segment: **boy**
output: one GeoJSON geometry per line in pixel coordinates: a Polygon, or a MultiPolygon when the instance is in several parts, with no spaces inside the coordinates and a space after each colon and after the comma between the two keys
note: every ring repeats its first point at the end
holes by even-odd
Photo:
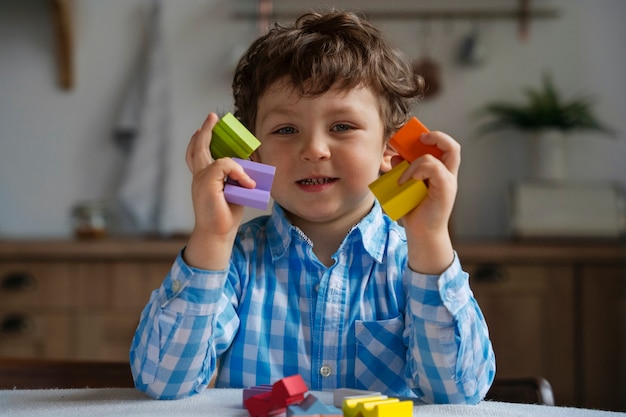
{"type": "Polygon", "coordinates": [[[333,12],[304,14],[290,28],[277,26],[253,43],[238,65],[233,84],[236,115],[262,143],[251,159],[277,167],[271,194],[275,202],[271,216],[261,216],[240,227],[244,207],[226,203],[223,191],[226,176],[249,188],[255,184],[231,158],[212,159],[209,152],[211,132],[218,119],[211,113],[190,141],[185,159],[192,173],[192,197],[196,225],[162,286],[154,292],[144,311],[131,347],[130,360],[137,388],[158,399],[182,398],[202,391],[217,371],[216,387],[245,387],[268,383],[299,372],[311,390],[331,390],[344,387],[381,391],[388,395],[417,397],[428,403],[477,403],[483,398],[494,376],[495,363],[486,325],[452,246],[447,226],[455,198],[461,147],[450,137],[440,132],[427,133],[420,139],[443,150],[441,161],[427,155],[413,162],[399,182],[412,178],[428,180],[428,197],[402,219],[403,228],[384,214],[367,186],[392,166],[395,152],[386,145],[389,138],[408,120],[410,108],[422,88],[421,79],[414,76],[405,60],[383,40],[379,31],[352,13],[333,12]]]}

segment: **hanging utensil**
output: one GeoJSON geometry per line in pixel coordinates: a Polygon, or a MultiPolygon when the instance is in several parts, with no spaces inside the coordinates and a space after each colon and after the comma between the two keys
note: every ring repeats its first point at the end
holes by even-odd
{"type": "Polygon", "coordinates": [[[469,33],[463,37],[459,45],[457,53],[457,62],[462,65],[469,66],[474,66],[483,63],[486,58],[486,49],[481,31],[481,24],[477,22],[473,24],[473,25],[469,33]]]}
{"type": "Polygon", "coordinates": [[[412,63],[412,69],[414,73],[420,75],[424,80],[425,85],[423,98],[426,99],[436,96],[441,90],[441,66],[431,57],[429,48],[430,24],[428,21],[422,28],[422,35],[420,41],[422,45],[421,58],[419,58],[412,63]]]}

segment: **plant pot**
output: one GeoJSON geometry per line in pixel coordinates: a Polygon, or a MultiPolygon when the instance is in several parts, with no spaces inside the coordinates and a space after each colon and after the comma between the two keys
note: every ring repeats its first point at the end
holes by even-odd
{"type": "Polygon", "coordinates": [[[565,136],[563,132],[554,129],[543,130],[532,133],[530,139],[530,172],[531,178],[535,180],[556,181],[560,181],[566,179],[566,161],[565,136]]]}

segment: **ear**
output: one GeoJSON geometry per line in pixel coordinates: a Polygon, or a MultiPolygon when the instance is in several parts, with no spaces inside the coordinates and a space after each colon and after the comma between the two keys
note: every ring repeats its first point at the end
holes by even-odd
{"type": "Polygon", "coordinates": [[[399,155],[397,151],[394,149],[387,143],[384,150],[381,163],[380,170],[382,173],[390,171],[392,168],[392,158],[399,155]]]}

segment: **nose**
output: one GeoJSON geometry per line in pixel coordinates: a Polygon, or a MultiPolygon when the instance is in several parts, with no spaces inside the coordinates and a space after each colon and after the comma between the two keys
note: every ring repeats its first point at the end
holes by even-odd
{"type": "Polygon", "coordinates": [[[312,162],[330,159],[331,154],[329,144],[327,139],[323,133],[319,132],[315,133],[312,133],[303,138],[301,150],[301,160],[312,162]]]}

